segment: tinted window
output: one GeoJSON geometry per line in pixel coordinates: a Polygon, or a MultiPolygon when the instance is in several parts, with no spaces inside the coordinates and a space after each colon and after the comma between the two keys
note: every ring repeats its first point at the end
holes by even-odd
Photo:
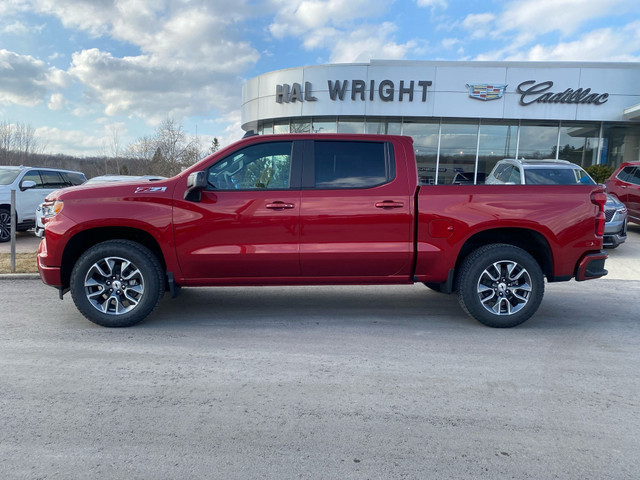
{"type": "Polygon", "coordinates": [[[380,142],[315,141],[315,188],[362,188],[371,187],[385,183],[394,177],[393,164],[385,153],[385,143],[380,142]]]}
{"type": "Polygon", "coordinates": [[[635,169],[635,167],[629,166],[630,167],[626,167],[619,172],[617,176],[620,180],[629,182],[629,179],[633,177],[633,173],[635,169]]]}
{"type": "Polygon", "coordinates": [[[513,170],[513,166],[511,165],[504,165],[504,167],[497,173],[496,178],[500,181],[504,183],[507,183],[513,170]]]}
{"type": "Polygon", "coordinates": [[[40,173],[43,180],[44,188],[53,189],[63,188],[69,186],[62,177],[59,172],[53,171],[42,170],[40,173]]]}
{"type": "Polygon", "coordinates": [[[596,183],[582,169],[546,168],[538,168],[534,169],[529,169],[525,170],[525,184],[559,184],[563,185],[580,184],[587,184],[591,185],[596,183]]]}
{"type": "Polygon", "coordinates": [[[87,180],[85,175],[81,173],[69,172],[60,172],[66,184],[69,186],[79,185],[83,183],[87,180]]]}
{"type": "Polygon", "coordinates": [[[629,181],[634,184],[639,185],[640,185],[640,168],[636,168],[634,173],[633,176],[634,177],[631,177],[629,181]]]}
{"type": "Polygon", "coordinates": [[[241,189],[245,190],[264,189],[289,189],[291,162],[292,142],[272,142],[253,145],[236,152],[216,163],[209,169],[208,178],[210,185],[219,190],[241,189]]]}
{"type": "Polygon", "coordinates": [[[43,182],[40,175],[39,171],[35,170],[34,170],[27,172],[23,177],[20,183],[22,184],[25,181],[33,181],[37,184],[35,188],[44,188],[43,182]]]}
{"type": "Polygon", "coordinates": [[[521,184],[520,170],[516,167],[514,167],[512,171],[508,180],[509,183],[520,184],[521,184]]]}

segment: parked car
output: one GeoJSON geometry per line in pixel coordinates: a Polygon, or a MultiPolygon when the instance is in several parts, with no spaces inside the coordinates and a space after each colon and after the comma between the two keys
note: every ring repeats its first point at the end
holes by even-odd
{"type": "Polygon", "coordinates": [[[628,210],[629,220],[640,225],[640,161],[623,163],[619,166],[605,183],[608,192],[623,202],[628,210]]]}
{"type": "Polygon", "coordinates": [[[11,190],[16,190],[15,201],[17,231],[25,231],[35,226],[36,220],[35,212],[38,205],[42,203],[45,197],[52,192],[58,189],[81,184],[87,180],[82,172],[45,167],[0,166],[0,242],[6,242],[10,240],[11,217],[10,213],[11,203],[11,190]]]}
{"type": "MultiPolygon", "coordinates": [[[[526,184],[530,185],[553,184],[569,185],[578,184],[597,185],[585,170],[578,165],[564,160],[547,159],[539,160],[513,159],[505,159],[498,162],[487,177],[485,184],[526,184]]],[[[626,206],[612,195],[608,194],[605,209],[606,222],[604,236],[604,246],[608,248],[615,248],[625,242],[627,234],[627,220],[628,214],[626,206]]]]}
{"type": "MultiPolygon", "coordinates": [[[[90,185],[114,182],[139,181],[154,181],[166,179],[167,177],[150,175],[137,176],[127,175],[105,175],[101,176],[93,177],[90,179],[85,181],[82,185],[90,185]]],[[[35,228],[35,235],[39,237],[44,237],[44,210],[42,202],[36,209],[35,216],[36,221],[35,228]]]]}

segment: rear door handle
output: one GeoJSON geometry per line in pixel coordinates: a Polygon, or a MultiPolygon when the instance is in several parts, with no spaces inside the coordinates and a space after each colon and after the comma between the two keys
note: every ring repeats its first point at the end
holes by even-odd
{"type": "Polygon", "coordinates": [[[381,202],[377,202],[374,207],[378,208],[387,209],[400,208],[404,207],[404,203],[402,202],[388,201],[385,201],[381,202]]]}
{"type": "Polygon", "coordinates": [[[288,209],[292,209],[296,206],[295,205],[291,203],[287,203],[281,201],[277,201],[270,203],[266,204],[266,208],[270,209],[279,210],[288,209]]]}

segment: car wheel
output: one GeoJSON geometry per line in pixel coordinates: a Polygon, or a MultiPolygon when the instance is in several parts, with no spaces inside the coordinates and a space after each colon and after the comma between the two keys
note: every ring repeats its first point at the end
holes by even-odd
{"type": "Polygon", "coordinates": [[[479,248],[471,253],[462,263],[457,280],[457,288],[460,305],[469,315],[485,325],[497,328],[507,328],[516,326],[527,320],[537,311],[544,294],[544,274],[535,259],[523,249],[507,244],[491,244],[479,248]]]}
{"type": "Polygon", "coordinates": [[[0,211],[0,243],[8,242],[11,237],[11,218],[10,211],[6,209],[2,208],[0,211]]]}
{"type": "Polygon", "coordinates": [[[111,240],[96,245],[88,250],[78,259],[72,271],[70,286],[72,297],[77,308],[87,319],[99,325],[107,327],[128,327],[139,323],[149,315],[158,303],[164,292],[164,274],[158,258],[147,248],[135,242],[124,240],[111,240]]]}

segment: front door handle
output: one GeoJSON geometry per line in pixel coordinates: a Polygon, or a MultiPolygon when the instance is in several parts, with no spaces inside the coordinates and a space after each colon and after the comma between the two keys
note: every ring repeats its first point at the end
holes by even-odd
{"type": "Polygon", "coordinates": [[[291,203],[287,203],[280,201],[276,201],[274,202],[266,204],[266,208],[275,210],[292,209],[296,206],[295,205],[291,203]]]}
{"type": "Polygon", "coordinates": [[[381,202],[377,202],[374,207],[378,208],[387,209],[400,208],[404,207],[404,203],[402,202],[388,201],[385,201],[381,202]]]}

